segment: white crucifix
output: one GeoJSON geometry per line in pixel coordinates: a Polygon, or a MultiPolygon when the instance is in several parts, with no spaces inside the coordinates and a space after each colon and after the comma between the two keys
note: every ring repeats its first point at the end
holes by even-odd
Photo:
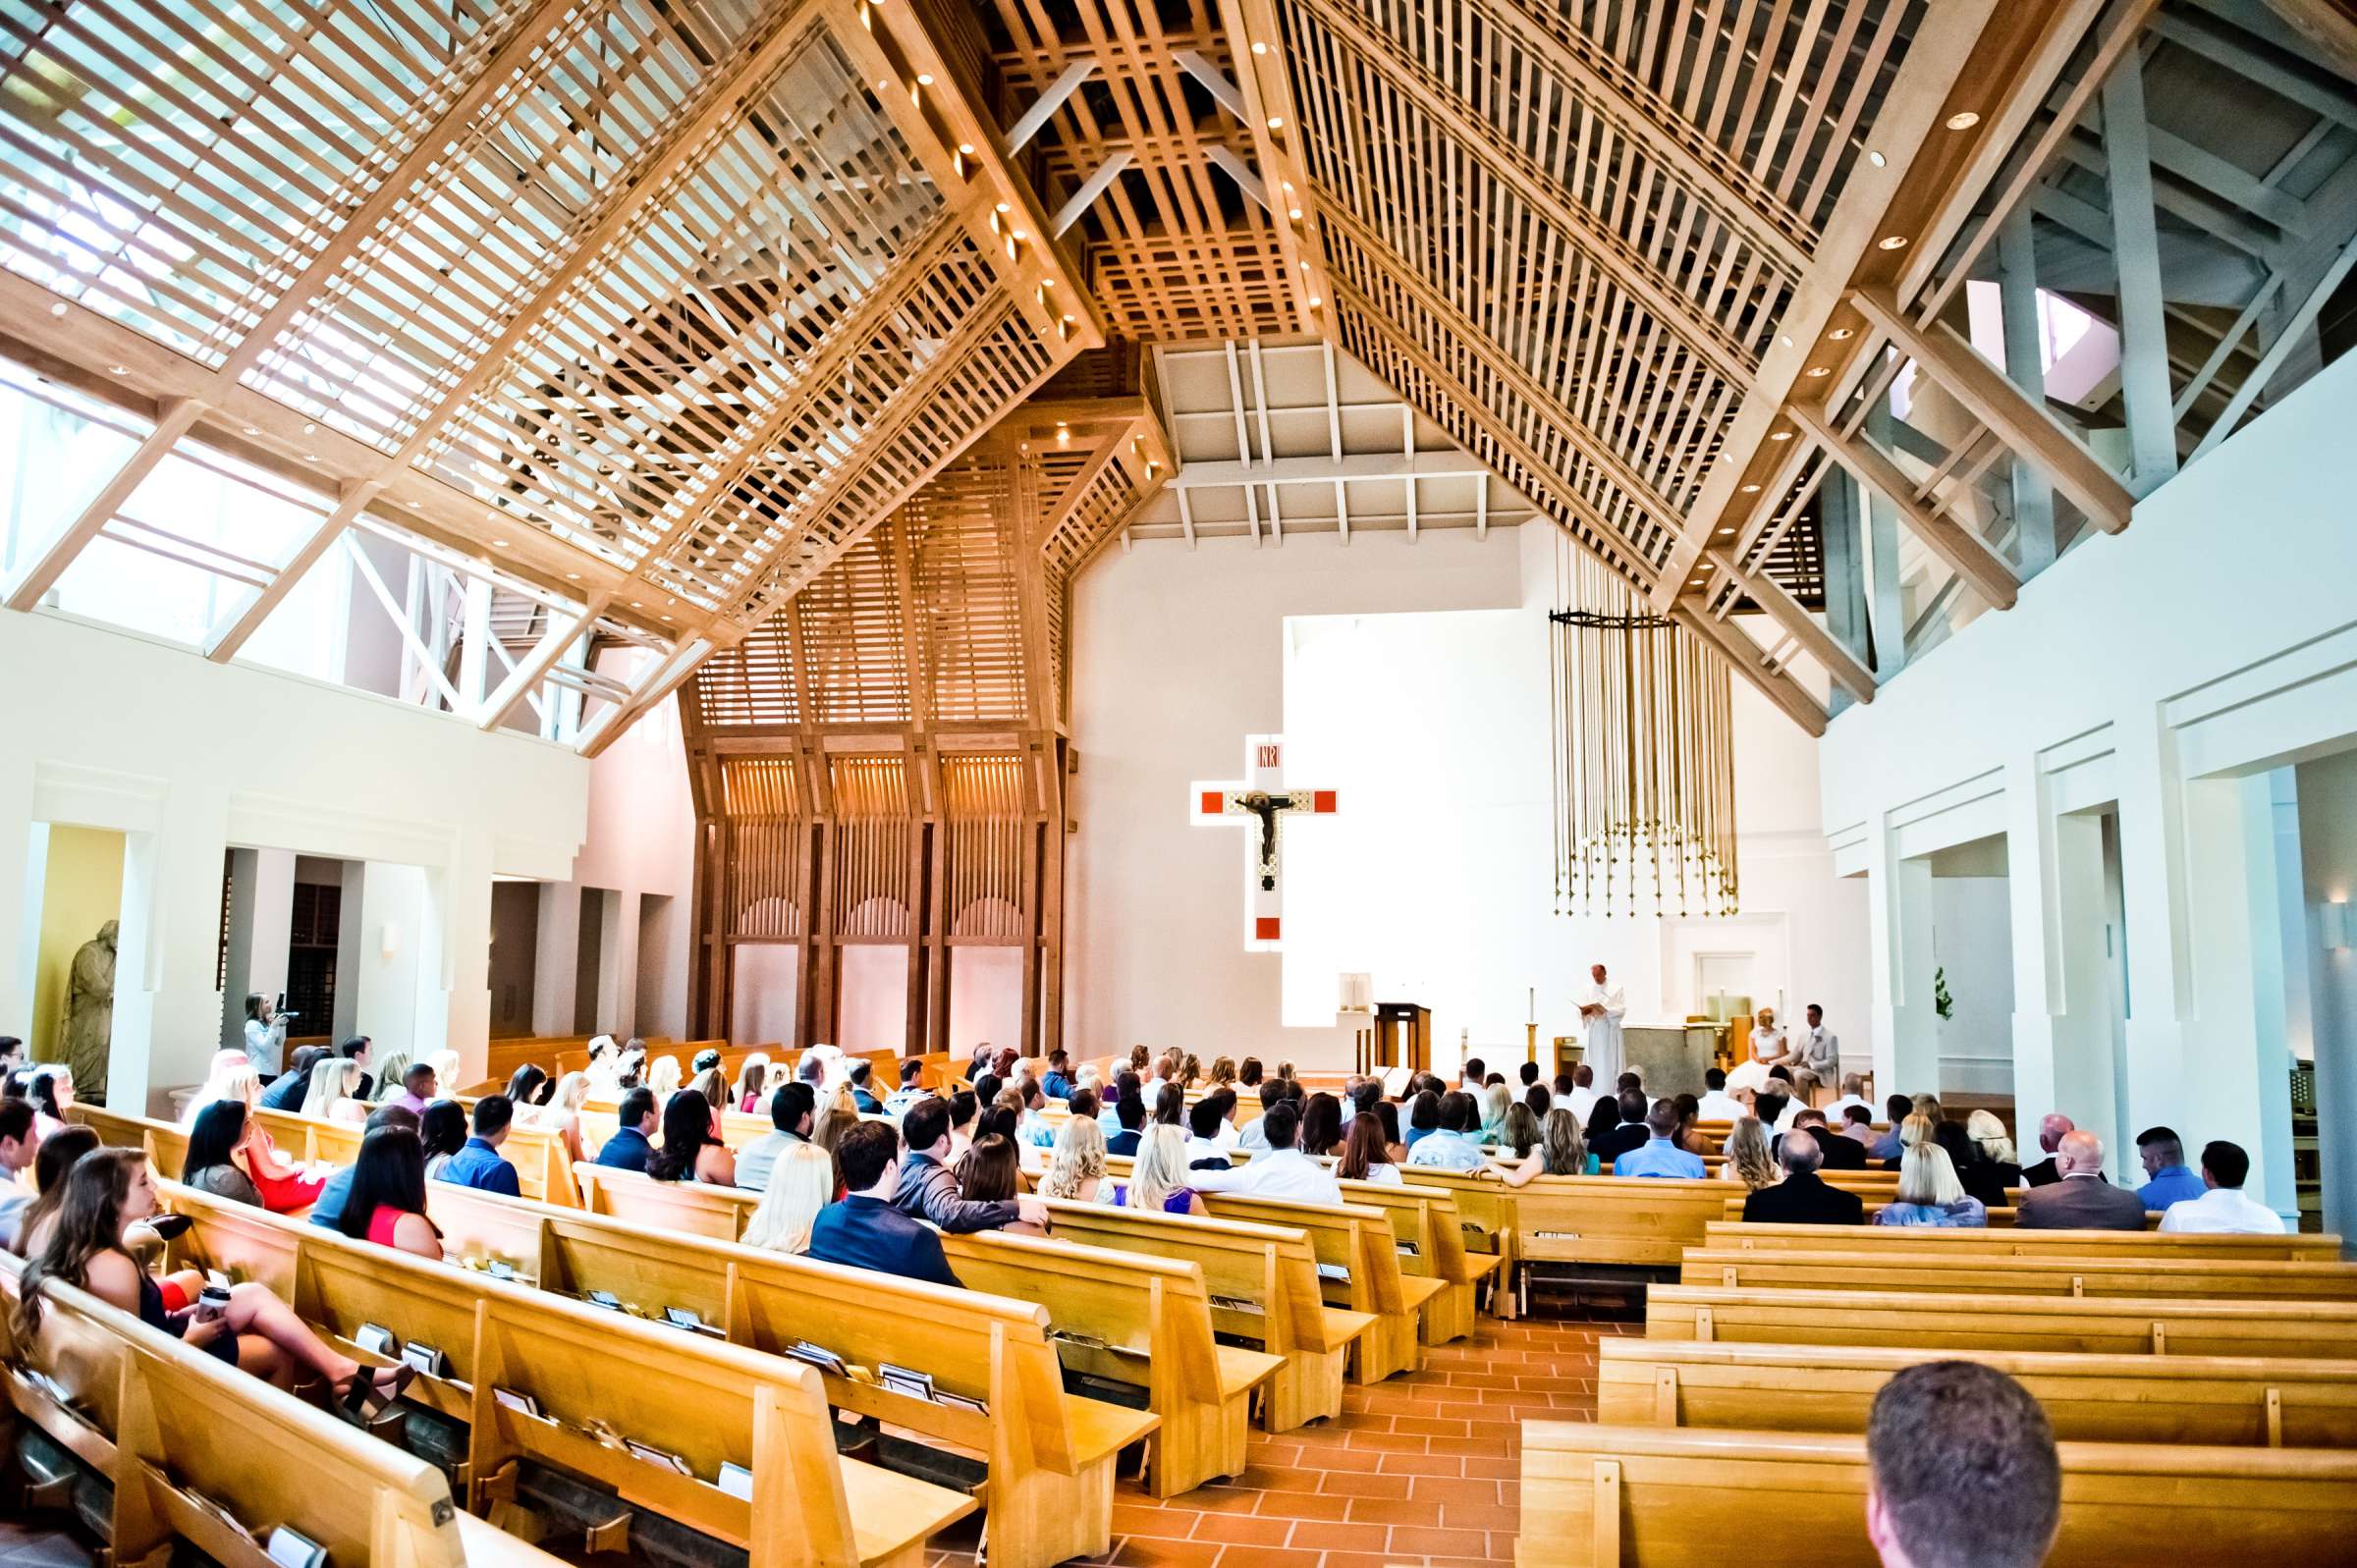
{"type": "Polygon", "coordinates": [[[1247,778],[1242,782],[1198,782],[1190,786],[1191,820],[1195,826],[1240,826],[1246,828],[1246,949],[1271,951],[1280,947],[1282,937],[1282,849],[1284,821],[1290,815],[1335,813],[1338,799],[1335,790],[1288,789],[1284,783],[1284,743],[1281,734],[1246,735],[1247,778]]]}

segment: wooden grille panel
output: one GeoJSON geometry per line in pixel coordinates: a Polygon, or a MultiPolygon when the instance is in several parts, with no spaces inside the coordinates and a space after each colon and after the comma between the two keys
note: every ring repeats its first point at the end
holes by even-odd
{"type": "Polygon", "coordinates": [[[1015,565],[1020,545],[1019,529],[1014,527],[1011,474],[1005,463],[985,458],[962,462],[944,472],[897,515],[894,526],[906,532],[912,559],[918,635],[925,662],[933,718],[938,721],[1021,721],[1027,712],[1022,628],[1015,565]]]}
{"type": "Polygon", "coordinates": [[[915,891],[913,851],[918,825],[911,814],[905,763],[901,756],[837,756],[829,759],[835,813],[830,827],[834,930],[844,938],[906,938],[914,933],[911,914],[915,891]]]}
{"type": "Polygon", "coordinates": [[[813,724],[903,724],[912,717],[909,676],[900,617],[900,599],[882,529],[858,542],[795,599],[791,613],[797,618],[808,669],[813,724]]]}
{"type": "Polygon", "coordinates": [[[738,646],[716,653],[699,668],[690,688],[690,699],[696,703],[705,726],[793,726],[799,718],[799,701],[792,664],[792,648],[781,619],[774,619],[749,632],[738,646]]]}
{"type": "Polygon", "coordinates": [[[730,860],[732,904],[728,911],[726,936],[770,939],[799,937],[803,928],[801,899],[810,837],[801,810],[795,777],[796,761],[790,757],[724,758],[721,767],[730,860]]]}
{"type": "Polygon", "coordinates": [[[1030,921],[1025,896],[1025,863],[1035,827],[1035,814],[1030,811],[1024,760],[1016,754],[953,754],[941,759],[947,814],[946,901],[951,937],[1019,943],[1028,936],[1030,921]]]}

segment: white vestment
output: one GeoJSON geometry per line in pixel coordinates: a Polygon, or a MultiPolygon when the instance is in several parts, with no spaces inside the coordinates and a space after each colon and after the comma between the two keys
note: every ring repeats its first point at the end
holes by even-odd
{"type": "Polygon", "coordinates": [[[1605,983],[1591,986],[1581,1000],[1582,1007],[1595,1006],[1603,1008],[1602,1014],[1582,1014],[1583,1060],[1593,1068],[1595,1084],[1601,1089],[1613,1083],[1624,1067],[1621,1020],[1626,1010],[1624,992],[1609,980],[1605,983]]]}

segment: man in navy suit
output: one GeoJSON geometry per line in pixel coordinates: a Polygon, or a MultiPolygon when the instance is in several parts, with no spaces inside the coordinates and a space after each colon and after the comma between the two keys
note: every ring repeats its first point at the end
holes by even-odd
{"type": "Polygon", "coordinates": [[[899,1131],[886,1121],[860,1121],[846,1131],[835,1153],[848,1196],[821,1209],[813,1224],[806,1254],[813,1259],[871,1270],[921,1281],[956,1287],[960,1283],[949,1268],[937,1233],[924,1222],[893,1206],[901,1178],[901,1141],[899,1131]]]}

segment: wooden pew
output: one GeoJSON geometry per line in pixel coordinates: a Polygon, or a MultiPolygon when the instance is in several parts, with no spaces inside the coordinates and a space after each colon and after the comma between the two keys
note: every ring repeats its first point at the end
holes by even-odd
{"type": "MultiPolygon", "coordinates": [[[[1018,1238],[1014,1235],[942,1235],[956,1274],[970,1286],[1044,1306],[1063,1340],[1063,1358],[1076,1368],[1148,1387],[1148,1407],[1167,1421],[1159,1451],[1147,1463],[1151,1486],[1188,1491],[1215,1476],[1233,1476],[1242,1465],[1242,1438],[1252,1390],[1279,1371],[1274,1360],[1264,1368],[1251,1351],[1221,1350],[1220,1376],[1202,1382],[1180,1376],[1181,1361],[1125,1363],[1117,1351],[1094,1351],[1088,1342],[1137,1349],[1171,1336],[1212,1344],[1212,1307],[1199,1271],[1178,1263],[1189,1281],[1175,1285],[1128,1256],[1092,1247],[1060,1247],[1064,1238],[1018,1238]],[[987,1252],[994,1243],[1028,1244],[1023,1270],[1003,1267],[1007,1252],[987,1252]],[[982,1258],[993,1281],[987,1288],[966,1274],[965,1255],[982,1258]]],[[[734,1242],[762,1197],[757,1193],[584,1166],[590,1212],[645,1233],[734,1242]]]]}
{"type": "MultiPolygon", "coordinates": [[[[618,1499],[747,1551],[749,1564],[918,1567],[928,1537],[974,1508],[970,1497],[836,1455],[832,1420],[820,1374],[798,1363],[569,1301],[533,1289],[364,1243],[169,1184],[168,1206],[195,1221],[172,1246],[175,1266],[213,1268],[270,1284],[308,1323],[355,1358],[382,1365],[356,1340],[372,1324],[448,1357],[444,1373],[419,1373],[407,1397],[467,1430],[465,1479],[472,1507],[517,1509],[523,1462],[553,1467],[611,1489],[618,1499]],[[750,1471],[750,1501],[717,1486],[723,1462],[750,1471]],[[692,1473],[620,1445],[623,1436],[684,1461],[692,1473]],[[536,1400],[540,1415],[509,1406],[496,1390],[536,1400]]],[[[620,1507],[589,1543],[612,1550],[627,1543],[629,1514],[620,1507]]]]}
{"type": "Polygon", "coordinates": [[[1494,1255],[1471,1255],[1466,1248],[1462,1221],[1453,1193],[1416,1183],[1397,1184],[1342,1180],[1339,1184],[1348,1205],[1382,1210],[1390,1219],[1401,1273],[1438,1279],[1446,1286],[1423,1306],[1422,1325],[1426,1344],[1440,1344],[1471,1334],[1478,1314],[1481,1289],[1502,1270],[1504,1260],[1494,1255]]]}
{"type": "Polygon", "coordinates": [[[1318,1256],[1307,1234],[1295,1227],[1177,1216],[1050,1199],[1052,1235],[1090,1246],[1192,1262],[1202,1270],[1218,1333],[1258,1343],[1285,1363],[1268,1384],[1262,1401],[1263,1427],[1275,1433],[1340,1415],[1346,1354],[1374,1327],[1373,1314],[1325,1305],[1317,1272],[1318,1256]]]}
{"type": "Polygon", "coordinates": [[[1519,1256],[1524,1262],[1671,1268],[1679,1263],[1684,1247],[1700,1243],[1707,1224],[1722,1217],[1727,1183],[1714,1179],[1631,1178],[1601,1176],[1540,1176],[1518,1190],[1516,1201],[1519,1256]]]}
{"type": "Polygon", "coordinates": [[[1388,1214],[1351,1203],[1337,1207],[1255,1197],[1237,1193],[1207,1193],[1200,1196],[1211,1217],[1299,1230],[1308,1236],[1317,1257],[1323,1293],[1327,1301],[1372,1315],[1375,1322],[1358,1344],[1351,1375],[1360,1383],[1373,1383],[1421,1366],[1420,1324],[1424,1310],[1448,1288],[1446,1280],[1407,1274],[1402,1271],[1388,1214]]]}
{"type": "Polygon", "coordinates": [[[106,1147],[143,1148],[155,1172],[176,1180],[182,1172],[188,1140],[187,1130],[172,1122],[78,1104],[67,1108],[67,1119],[90,1127],[106,1147]]]}
{"type": "MultiPolygon", "coordinates": [[[[2201,1258],[2338,1263],[2342,1238],[2331,1234],[2254,1235],[2070,1230],[2013,1229],[1997,1235],[1983,1229],[1874,1225],[1838,1228],[1839,1245],[1953,1256],[2034,1258],[2057,1255],[2145,1259],[2201,1258]]],[[[1708,1225],[1703,1246],[1754,1250],[1819,1251],[1828,1243],[1829,1227],[1803,1224],[1747,1224],[1737,1220],[1708,1225]]]]}
{"type": "Polygon", "coordinates": [[[2357,1265],[2204,1258],[2161,1259],[2088,1257],[2065,1253],[2034,1258],[1988,1258],[1910,1251],[1902,1256],[1846,1244],[1840,1235],[1829,1235],[1820,1251],[1800,1251],[1693,1248],[1686,1251],[1680,1276],[1682,1284],[1803,1290],[1919,1291],[1959,1297],[1976,1295],[2357,1301],[2357,1265]]]}
{"type": "Polygon", "coordinates": [[[319,1118],[309,1118],[291,1112],[258,1108],[253,1114],[286,1159],[305,1163],[316,1162],[339,1166],[354,1162],[364,1131],[361,1125],[319,1118]]]}
{"type": "MultiPolygon", "coordinates": [[[[1589,1568],[1593,1565],[1712,1565],[1724,1563],[1735,1541],[1746,1564],[1871,1568],[1878,1560],[1862,1526],[1866,1467],[1863,1435],[1592,1425],[1530,1420],[1523,1430],[1517,1568],[1589,1568]]],[[[2357,1454],[2329,1451],[2064,1441],[2058,1445],[2062,1471],[2061,1529],[2051,1560],[2057,1564],[2122,1564],[2147,1560],[2157,1548],[2183,1563],[2235,1562],[2239,1568],[2310,1568],[2357,1532],[2357,1454]]]]}
{"type": "MultiPolygon", "coordinates": [[[[1981,1351],[1971,1357],[2012,1376],[2037,1396],[2061,1439],[2357,1449],[2357,1360],[2125,1356],[1981,1351]]],[[[1612,1424],[1863,1433],[1875,1392],[1898,1370],[1949,1354],[1937,1349],[1743,1344],[1609,1336],[1600,1341],[1598,1421],[1612,1424]]]]}
{"type": "Polygon", "coordinates": [[[1491,1312],[1504,1319],[1515,1316],[1518,1268],[1521,1262],[1519,1205],[1520,1189],[1510,1187],[1495,1175],[1417,1166],[1403,1173],[1410,1188],[1450,1193],[1457,1208],[1461,1245],[1471,1267],[1493,1269],[1496,1277],[1490,1298],[1491,1312]],[[1495,1259],[1495,1263],[1481,1264],[1481,1259],[1495,1259]]]}
{"type": "Polygon", "coordinates": [[[2357,1303],[2266,1300],[2219,1301],[2144,1298],[1991,1295],[1948,1298],[1922,1292],[1814,1291],[1658,1285],[1648,1290],[1646,1327],[1648,1337],[1722,1341],[1942,1348],[1962,1353],[2002,1350],[2069,1351],[2082,1353],[2338,1358],[2346,1353],[2357,1327],[2357,1303]]]}
{"type": "MultiPolygon", "coordinates": [[[[1861,1194],[1867,1223],[1859,1227],[1800,1227],[1819,1228],[1869,1229],[1879,1231],[1925,1231],[1933,1227],[1913,1226],[1876,1226],[1873,1217],[1895,1197],[1893,1191],[1880,1194],[1861,1194]]],[[[1986,1229],[2010,1233],[2015,1227],[2019,1210],[2014,1206],[1986,1209],[1986,1229]]],[[[1741,1225],[1746,1195],[1735,1189],[1727,1199],[1723,1217],[1714,1223],[1741,1225]]],[[[2162,1217],[2159,1213],[2148,1213],[2146,1221],[2149,1233],[2155,1233],[2162,1217]]]]}
{"type": "MultiPolygon", "coordinates": [[[[112,1561],[137,1564],[183,1541],[228,1568],[264,1568],[268,1558],[252,1537],[286,1526],[326,1549],[331,1562],[419,1568],[506,1562],[549,1568],[557,1560],[458,1511],[443,1474],[429,1463],[367,1437],[303,1401],[228,1367],[69,1285],[46,1287],[39,1345],[16,1346],[0,1311],[0,1361],[5,1361],[8,1396],[19,1416],[111,1485],[113,1508],[105,1530],[112,1561]],[[198,1495],[246,1527],[242,1533],[198,1495]]],[[[0,1255],[0,1306],[13,1308],[22,1262],[0,1255]]]]}
{"type": "Polygon", "coordinates": [[[1167,1499],[1218,1478],[1238,1476],[1246,1467],[1251,1394],[1284,1369],[1283,1357],[1217,1342],[1209,1292],[1199,1265],[1039,1237],[981,1233],[942,1238],[953,1271],[967,1288],[1046,1304],[1064,1365],[1093,1377],[1141,1387],[1162,1426],[1150,1441],[1144,1481],[1150,1494],[1167,1499]]]}

